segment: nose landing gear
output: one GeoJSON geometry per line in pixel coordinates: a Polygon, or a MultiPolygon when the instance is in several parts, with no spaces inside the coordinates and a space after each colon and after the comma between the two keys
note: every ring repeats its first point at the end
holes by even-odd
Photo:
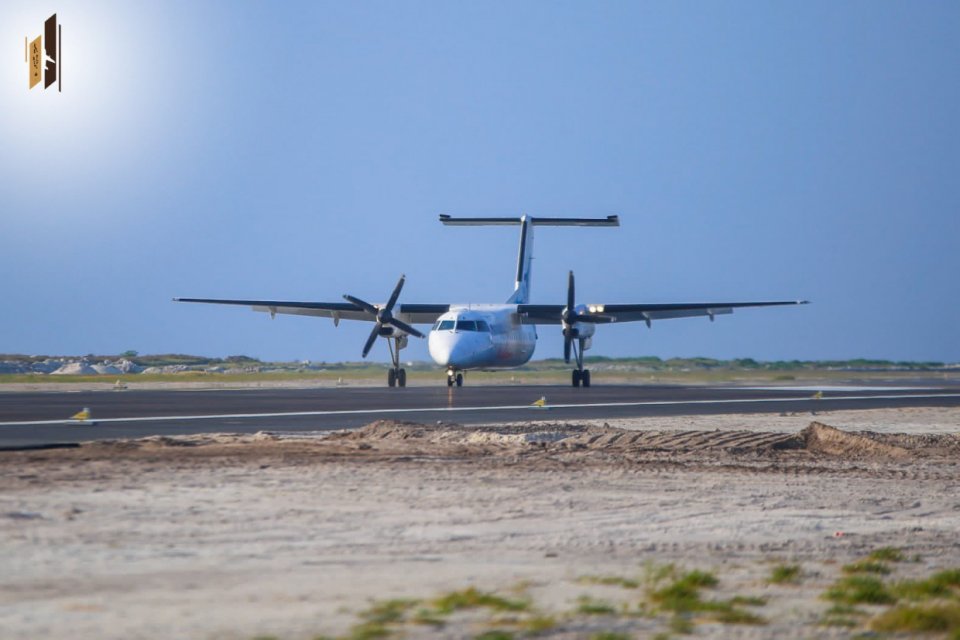
{"type": "Polygon", "coordinates": [[[459,372],[453,369],[448,369],[447,374],[447,383],[448,387],[452,387],[455,383],[457,387],[462,387],[464,379],[462,372],[459,372]]]}

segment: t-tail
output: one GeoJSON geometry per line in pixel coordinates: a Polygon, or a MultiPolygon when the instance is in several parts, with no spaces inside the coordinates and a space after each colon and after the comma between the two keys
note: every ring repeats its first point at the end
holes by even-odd
{"type": "Polygon", "coordinates": [[[520,241],[518,254],[514,292],[506,302],[512,304],[524,304],[530,302],[534,226],[619,226],[619,219],[617,215],[610,215],[604,218],[558,218],[536,217],[525,215],[516,218],[506,217],[483,217],[455,218],[441,213],[440,220],[444,225],[465,226],[506,225],[520,225],[520,241]]]}

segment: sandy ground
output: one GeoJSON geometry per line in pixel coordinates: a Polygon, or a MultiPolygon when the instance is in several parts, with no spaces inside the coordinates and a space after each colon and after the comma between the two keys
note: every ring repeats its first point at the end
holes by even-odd
{"type": "MultiPolygon", "coordinates": [[[[468,587],[529,601],[531,610],[552,622],[538,637],[585,638],[604,630],[640,637],[670,631],[670,616],[650,608],[649,588],[594,584],[618,577],[647,581],[664,564],[713,572],[720,584],[704,597],[723,599],[738,595],[765,598],[765,603],[745,607],[765,622],[752,625],[723,624],[703,615],[691,616],[695,637],[849,637],[865,629],[880,609],[864,606],[851,627],[822,626],[829,604],[819,596],[841,575],[841,566],[883,546],[896,546],[916,561],[893,564],[893,579],[960,565],[960,410],[906,409],[810,414],[637,419],[620,423],[533,423],[476,427],[376,423],[356,432],[311,437],[268,434],[92,443],[75,450],[0,453],[0,638],[251,638],[262,635],[296,639],[350,634],[371,602],[394,598],[432,599],[468,587]],[[799,584],[770,585],[771,567],[784,561],[802,566],[799,584]],[[583,597],[613,605],[615,613],[586,614],[583,597]]],[[[513,616],[474,611],[447,616],[443,625],[388,624],[397,637],[472,638],[492,628],[506,628],[521,637],[530,611],[513,616]]]]}

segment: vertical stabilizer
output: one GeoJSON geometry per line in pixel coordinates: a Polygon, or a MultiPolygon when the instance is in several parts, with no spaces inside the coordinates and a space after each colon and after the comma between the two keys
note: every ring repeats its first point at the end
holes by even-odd
{"type": "Polygon", "coordinates": [[[533,255],[533,225],[529,217],[525,215],[520,218],[520,239],[514,292],[507,302],[513,304],[520,304],[529,302],[530,291],[531,287],[530,283],[533,255]]]}
{"type": "Polygon", "coordinates": [[[459,226],[505,225],[513,226],[519,225],[521,229],[514,292],[507,302],[511,304],[524,304],[530,301],[533,252],[533,227],[538,226],[619,226],[618,215],[611,215],[604,218],[554,218],[532,217],[525,215],[518,218],[455,218],[441,213],[440,220],[444,225],[459,226]]]}

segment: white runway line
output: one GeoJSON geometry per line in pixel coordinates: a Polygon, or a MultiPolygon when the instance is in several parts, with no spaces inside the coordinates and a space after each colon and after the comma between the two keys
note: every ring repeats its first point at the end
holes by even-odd
{"type": "Polygon", "coordinates": [[[553,409],[600,408],[658,406],[709,405],[790,402],[808,402],[819,405],[833,401],[866,400],[926,399],[937,398],[960,398],[960,394],[894,394],[892,395],[838,396],[825,397],[817,399],[789,397],[745,399],[645,401],[629,402],[548,404],[544,407],[529,405],[482,406],[462,407],[439,407],[339,410],[262,413],[153,416],[118,418],[93,418],[86,425],[71,419],[28,421],[0,422],[0,427],[47,425],[64,425],[87,426],[91,423],[117,423],[212,420],[350,415],[381,415],[437,412],[442,413],[482,411],[527,410],[541,412],[553,409]]]}

